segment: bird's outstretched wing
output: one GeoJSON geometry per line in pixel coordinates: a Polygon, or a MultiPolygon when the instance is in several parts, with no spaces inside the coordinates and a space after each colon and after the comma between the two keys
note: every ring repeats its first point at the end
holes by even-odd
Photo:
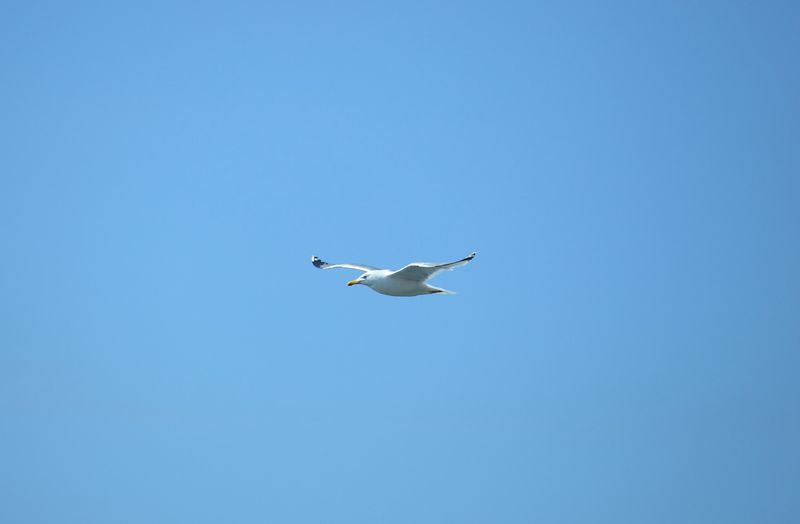
{"type": "Polygon", "coordinates": [[[315,256],[312,256],[311,260],[313,265],[318,268],[323,269],[342,268],[353,269],[363,271],[368,271],[377,270],[378,268],[361,264],[331,264],[322,260],[315,256]]]}
{"type": "Polygon", "coordinates": [[[475,251],[468,256],[460,260],[453,262],[440,264],[430,263],[413,263],[408,265],[403,268],[392,273],[389,276],[397,278],[401,278],[406,280],[423,282],[433,276],[437,273],[444,270],[450,270],[468,263],[476,256],[475,251]]]}

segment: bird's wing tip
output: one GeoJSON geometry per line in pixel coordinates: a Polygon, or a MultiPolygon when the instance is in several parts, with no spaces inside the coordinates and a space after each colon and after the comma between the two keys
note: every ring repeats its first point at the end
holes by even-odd
{"type": "Polygon", "coordinates": [[[317,257],[316,256],[312,256],[311,258],[312,264],[316,267],[321,269],[328,265],[328,264],[317,257]]]}

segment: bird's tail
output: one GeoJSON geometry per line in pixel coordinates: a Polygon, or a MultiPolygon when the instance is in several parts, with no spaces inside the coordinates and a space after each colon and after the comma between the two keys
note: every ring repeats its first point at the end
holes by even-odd
{"type": "Polygon", "coordinates": [[[453,295],[457,293],[456,292],[435,287],[431,286],[428,286],[429,290],[429,293],[434,294],[442,293],[443,294],[453,295]]]}

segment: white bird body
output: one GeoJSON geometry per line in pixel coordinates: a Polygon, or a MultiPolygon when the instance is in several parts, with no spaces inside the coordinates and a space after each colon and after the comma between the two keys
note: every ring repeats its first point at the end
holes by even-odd
{"type": "Polygon", "coordinates": [[[380,270],[364,273],[368,276],[362,283],[378,293],[391,296],[415,296],[425,294],[439,293],[443,292],[448,293],[453,293],[441,289],[430,286],[423,282],[415,281],[392,277],[393,271],[389,270],[380,270]]]}
{"type": "Polygon", "coordinates": [[[438,293],[453,294],[453,292],[431,286],[426,283],[427,280],[443,270],[449,270],[466,264],[474,258],[476,254],[472,253],[471,255],[455,262],[439,264],[427,263],[412,263],[397,271],[376,268],[358,264],[330,264],[312,256],[312,264],[320,269],[344,268],[365,271],[359,278],[348,282],[348,286],[363,284],[381,294],[392,296],[413,296],[438,293]]]}

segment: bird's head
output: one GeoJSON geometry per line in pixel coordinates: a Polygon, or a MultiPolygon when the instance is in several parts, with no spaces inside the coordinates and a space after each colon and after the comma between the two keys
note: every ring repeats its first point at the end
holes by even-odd
{"type": "Polygon", "coordinates": [[[369,283],[370,273],[368,272],[361,275],[361,276],[356,279],[347,282],[347,285],[350,286],[361,284],[369,285],[369,283]]]}

